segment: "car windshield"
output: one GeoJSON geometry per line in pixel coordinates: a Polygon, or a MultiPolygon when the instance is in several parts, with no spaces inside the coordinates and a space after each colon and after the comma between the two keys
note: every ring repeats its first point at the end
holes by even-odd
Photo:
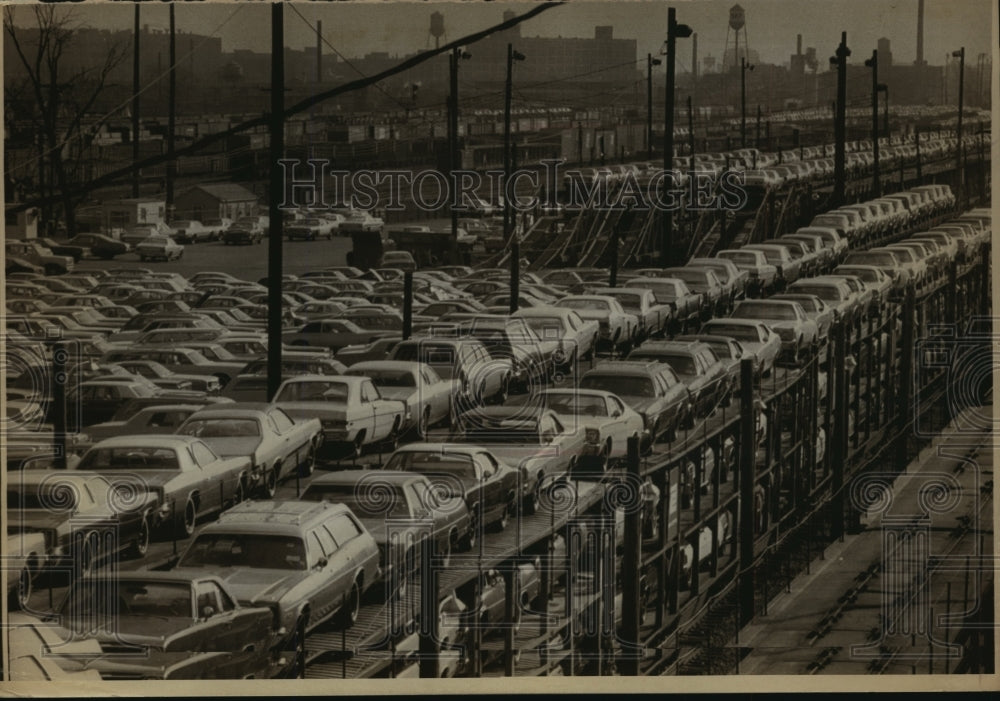
{"type": "Polygon", "coordinates": [[[560,307],[577,310],[608,310],[610,306],[607,300],[572,298],[562,300],[558,303],[560,307]]]}
{"type": "Polygon", "coordinates": [[[758,258],[754,253],[737,251],[724,251],[719,253],[719,257],[727,259],[737,263],[741,263],[751,265],[756,265],[758,262],[758,258]]]}
{"type": "Polygon", "coordinates": [[[373,483],[367,485],[333,484],[312,484],[306,489],[301,498],[308,501],[326,501],[345,505],[361,519],[377,519],[389,517],[401,518],[410,516],[408,503],[402,489],[392,487],[381,482],[373,483]]]}
{"type": "Polygon", "coordinates": [[[417,473],[442,475],[464,479],[475,479],[476,473],[471,456],[461,453],[449,453],[438,450],[432,451],[408,451],[398,452],[391,457],[386,464],[385,469],[413,472],[417,473]]]}
{"type": "Polygon", "coordinates": [[[657,360],[667,363],[673,369],[675,373],[682,375],[693,375],[698,374],[695,362],[693,357],[687,355],[677,354],[659,355],[657,360]]]}
{"type": "Polygon", "coordinates": [[[134,616],[150,616],[193,619],[193,612],[190,583],[185,582],[131,581],[127,580],[118,582],[112,591],[117,594],[114,601],[107,598],[108,582],[80,580],[65,603],[64,611],[69,612],[71,618],[77,618],[82,611],[97,615],[134,616]]]}
{"type": "Polygon", "coordinates": [[[825,301],[841,301],[843,297],[841,289],[835,285],[796,285],[794,289],[804,294],[814,295],[825,301]]]}
{"type": "Polygon", "coordinates": [[[563,332],[562,324],[559,318],[553,317],[530,317],[525,319],[532,330],[542,338],[558,338],[562,336],[563,332]]]}
{"type": "Polygon", "coordinates": [[[834,271],[837,273],[841,273],[847,275],[853,275],[867,282],[878,282],[879,278],[877,272],[874,270],[859,268],[842,268],[834,271]]]}
{"type": "Polygon", "coordinates": [[[734,325],[713,325],[710,327],[711,333],[734,338],[738,340],[757,343],[761,341],[757,328],[752,326],[734,325]]]}
{"type": "Polygon", "coordinates": [[[738,305],[731,315],[737,318],[745,318],[752,319],[759,318],[783,320],[794,320],[798,318],[792,305],[784,304],[749,303],[745,302],[738,305]]]}
{"type": "Polygon", "coordinates": [[[854,260],[854,262],[883,266],[897,266],[900,262],[893,254],[886,252],[865,252],[863,253],[851,254],[848,258],[849,261],[854,260]]]}
{"type": "Polygon", "coordinates": [[[260,437],[260,428],[258,422],[252,419],[218,418],[212,418],[189,421],[176,432],[180,434],[204,438],[221,437],[260,437]]]}
{"type": "Polygon", "coordinates": [[[204,533],[199,535],[178,563],[178,567],[200,567],[204,566],[227,567],[242,567],[258,569],[306,570],[305,546],[302,537],[251,533],[204,533]]]}
{"type": "Polygon", "coordinates": [[[545,400],[549,409],[559,414],[604,417],[608,415],[606,402],[602,396],[580,395],[572,392],[554,393],[545,394],[545,400]]]}
{"type": "Polygon", "coordinates": [[[312,401],[339,402],[347,402],[349,395],[349,385],[343,382],[321,381],[311,381],[307,382],[292,382],[285,385],[273,400],[279,402],[312,401]]]}
{"type": "Polygon", "coordinates": [[[637,311],[641,309],[641,299],[639,295],[631,294],[613,294],[613,295],[624,309],[631,311],[637,311]]]}
{"type": "Polygon", "coordinates": [[[624,396],[655,397],[655,390],[653,381],[646,377],[615,374],[595,374],[585,376],[580,383],[580,388],[608,391],[624,396]]]}
{"type": "Polygon", "coordinates": [[[77,469],[82,470],[102,471],[111,470],[142,470],[179,471],[181,467],[174,449],[166,448],[134,446],[116,447],[95,448],[87,452],[78,464],[77,469]]]}
{"type": "Polygon", "coordinates": [[[910,262],[914,262],[915,257],[911,250],[906,248],[893,248],[893,254],[897,256],[901,262],[905,263],[910,262]]]}
{"type": "Polygon", "coordinates": [[[377,387],[384,388],[411,388],[416,387],[416,380],[412,372],[404,370],[352,370],[349,374],[369,377],[377,387]]]}

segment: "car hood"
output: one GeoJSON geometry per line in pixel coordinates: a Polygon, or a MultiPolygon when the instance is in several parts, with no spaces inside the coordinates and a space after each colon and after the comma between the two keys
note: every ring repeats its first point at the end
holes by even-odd
{"type": "Polygon", "coordinates": [[[55,513],[46,509],[17,509],[12,507],[8,511],[8,528],[15,528],[26,530],[50,531],[56,529],[71,517],[65,514],[55,513]]]}
{"type": "Polygon", "coordinates": [[[235,568],[233,569],[222,569],[216,572],[224,581],[227,587],[239,601],[254,605],[267,605],[280,601],[284,595],[309,575],[308,571],[247,568],[235,568]]]}
{"type": "Polygon", "coordinates": [[[109,630],[101,630],[97,636],[99,642],[107,644],[125,644],[147,647],[157,650],[171,651],[173,637],[190,627],[194,621],[188,618],[147,615],[134,616],[118,614],[115,618],[114,626],[109,630]]]}
{"type": "Polygon", "coordinates": [[[214,437],[202,438],[203,441],[219,455],[223,457],[246,456],[251,456],[260,444],[262,440],[260,437],[250,436],[248,437],[214,437]]]}

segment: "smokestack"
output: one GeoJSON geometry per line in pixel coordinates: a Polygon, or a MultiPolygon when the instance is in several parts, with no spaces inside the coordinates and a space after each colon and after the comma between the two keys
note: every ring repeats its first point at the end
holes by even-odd
{"type": "Polygon", "coordinates": [[[918,0],[917,46],[916,51],[916,65],[924,65],[923,47],[924,31],[924,0],[918,0]]]}
{"type": "Polygon", "coordinates": [[[796,55],[801,56],[802,54],[802,35],[798,33],[797,38],[797,46],[796,55]]]}
{"type": "Polygon", "coordinates": [[[694,80],[698,80],[698,37],[697,33],[692,33],[692,75],[694,80]]]}
{"type": "Polygon", "coordinates": [[[322,82],[322,23],[319,19],[317,22],[317,36],[316,51],[317,55],[316,60],[316,79],[317,83],[322,82]]]}

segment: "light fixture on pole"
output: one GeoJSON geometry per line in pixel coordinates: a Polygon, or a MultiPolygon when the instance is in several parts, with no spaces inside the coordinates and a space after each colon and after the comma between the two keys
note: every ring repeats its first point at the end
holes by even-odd
{"type": "Polygon", "coordinates": [[[746,71],[754,71],[754,65],[748,63],[745,57],[741,57],[741,148],[747,148],[746,121],[746,71]]]}
{"type": "Polygon", "coordinates": [[[836,208],[844,203],[846,171],[846,59],[852,54],[846,44],[846,32],[842,32],[842,38],[835,55],[829,59],[831,65],[837,68],[837,98],[834,104],[834,122],[835,140],[834,163],[834,189],[831,204],[836,208]]]}
{"type": "MultiPolygon", "coordinates": [[[[673,167],[674,113],[675,64],[676,38],[688,38],[694,33],[690,26],[676,23],[676,12],[674,8],[668,8],[668,29],[666,45],[666,73],[664,143],[664,172],[663,187],[672,189],[674,184],[671,173],[673,167]]],[[[663,225],[660,252],[661,262],[665,268],[670,265],[673,230],[673,214],[668,208],[663,214],[663,225]]]]}
{"type": "Polygon", "coordinates": [[[525,56],[512,48],[512,44],[508,44],[507,51],[504,115],[504,150],[503,154],[504,170],[504,189],[503,198],[504,216],[503,220],[505,240],[509,242],[511,266],[510,271],[510,311],[513,315],[518,309],[520,252],[518,237],[513,233],[511,223],[511,202],[505,189],[511,175],[511,123],[512,76],[513,62],[525,60],[525,56]]]}
{"type": "Polygon", "coordinates": [[[661,65],[661,61],[657,58],[653,58],[651,54],[647,54],[647,148],[648,158],[652,159],[654,150],[653,145],[652,114],[652,67],[661,65]]]}

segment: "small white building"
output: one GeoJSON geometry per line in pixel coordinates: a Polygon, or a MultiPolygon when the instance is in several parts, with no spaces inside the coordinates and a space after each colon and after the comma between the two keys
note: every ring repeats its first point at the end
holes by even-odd
{"type": "Polygon", "coordinates": [[[10,212],[16,203],[6,205],[4,236],[13,239],[33,239],[38,237],[39,212],[37,208],[31,207],[18,212],[10,212]]]}
{"type": "Polygon", "coordinates": [[[152,198],[124,198],[102,204],[102,229],[109,234],[119,233],[130,227],[140,224],[154,224],[165,221],[165,200],[152,198]]]}

